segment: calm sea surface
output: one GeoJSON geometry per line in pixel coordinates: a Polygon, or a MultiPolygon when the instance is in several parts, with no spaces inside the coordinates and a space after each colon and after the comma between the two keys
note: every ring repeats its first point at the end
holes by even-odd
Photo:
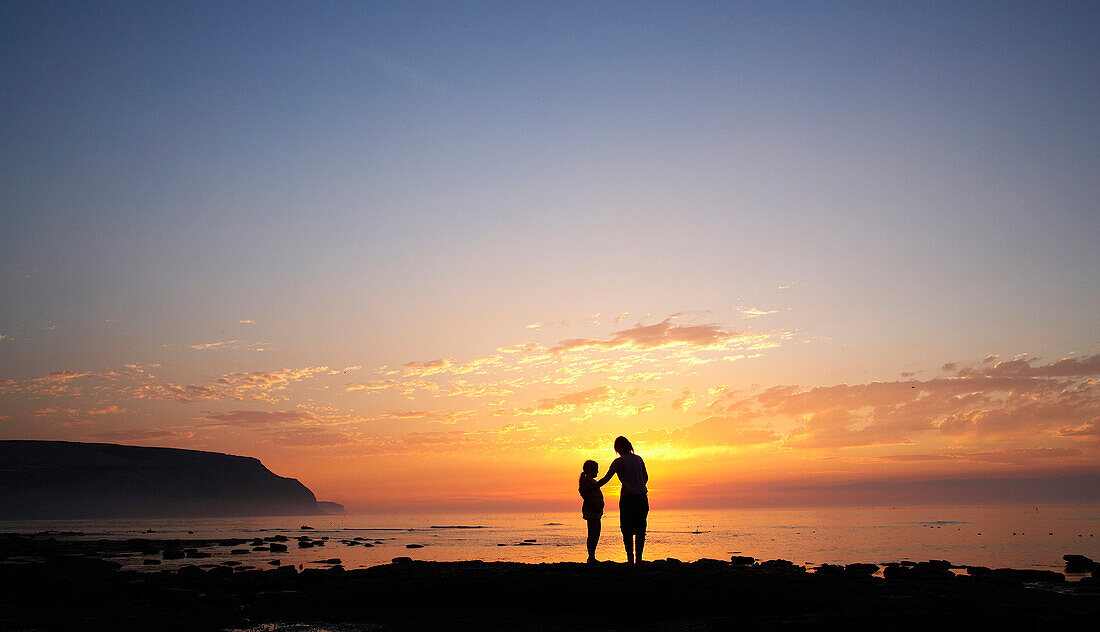
{"type": "MultiPolygon", "coordinates": [[[[1031,506],[786,509],[772,510],[654,511],[650,514],[645,556],[649,559],[672,557],[689,562],[701,558],[727,559],[732,555],[747,555],[762,559],[782,558],[803,564],[945,559],[957,564],[1062,570],[1062,554],[1074,553],[1100,559],[1100,505],[1065,505],[1061,506],[1031,506]]],[[[166,538],[191,539],[253,538],[282,534],[291,538],[287,554],[258,551],[232,557],[229,547],[209,547],[210,559],[171,561],[144,569],[155,570],[191,563],[219,563],[230,559],[263,568],[272,560],[308,566],[336,557],[349,569],[387,563],[396,556],[445,561],[478,559],[489,561],[549,562],[585,560],[585,524],[578,512],[535,514],[355,515],[299,517],[0,522],[0,532],[79,531],[88,539],[166,538]],[[314,539],[329,537],[324,547],[298,549],[293,539],[305,534],[314,539]]],[[[603,560],[624,561],[616,510],[610,503],[597,556],[603,560]]],[[[117,558],[124,566],[142,568],[141,556],[117,558]]]]}

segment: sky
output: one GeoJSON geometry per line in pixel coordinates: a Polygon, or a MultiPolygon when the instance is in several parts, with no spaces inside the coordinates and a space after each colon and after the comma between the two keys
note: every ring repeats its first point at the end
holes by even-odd
{"type": "Polygon", "coordinates": [[[524,511],[574,508],[580,463],[591,457],[607,468],[615,436],[627,435],[648,464],[652,505],[671,508],[1059,501],[1100,503],[1100,7],[1090,2],[757,3],[7,2],[0,7],[0,437],[167,446],[248,455],[354,511],[524,511]]]}

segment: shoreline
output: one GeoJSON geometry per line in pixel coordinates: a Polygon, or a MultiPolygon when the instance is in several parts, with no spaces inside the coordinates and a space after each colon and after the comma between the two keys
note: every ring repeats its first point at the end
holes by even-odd
{"type": "Polygon", "coordinates": [[[957,628],[1043,626],[1050,629],[1094,623],[1100,615],[1100,566],[1084,557],[1070,557],[1072,569],[1089,573],[1074,583],[1054,571],[955,566],[946,561],[899,562],[883,567],[877,564],[823,565],[810,569],[782,560],[759,561],[737,555],[731,560],[654,560],[635,566],[619,563],[433,562],[397,555],[390,564],[346,571],[335,557],[320,567],[284,565],[255,568],[244,564],[208,563],[201,557],[187,557],[179,569],[124,570],[108,557],[141,546],[146,554],[200,549],[165,540],[62,540],[40,535],[4,534],[0,536],[0,585],[12,587],[0,593],[0,627],[12,630],[231,630],[278,624],[335,624],[346,630],[489,629],[731,629],[748,625],[753,629],[819,629],[823,627],[957,628]]]}

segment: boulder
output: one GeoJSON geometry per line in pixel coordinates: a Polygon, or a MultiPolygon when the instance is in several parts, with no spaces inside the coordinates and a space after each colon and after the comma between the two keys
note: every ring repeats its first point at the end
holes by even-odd
{"type": "Polygon", "coordinates": [[[392,557],[391,564],[403,564],[410,563],[413,561],[411,557],[402,556],[393,558],[392,557]]]}
{"type": "Polygon", "coordinates": [[[207,575],[211,577],[216,577],[223,578],[231,576],[233,573],[233,569],[229,567],[223,566],[218,566],[207,571],[207,575]]]}
{"type": "Polygon", "coordinates": [[[199,579],[205,576],[205,571],[194,565],[183,565],[176,571],[179,577],[187,579],[199,579]]]}
{"type": "Polygon", "coordinates": [[[1100,568],[1100,564],[1094,561],[1090,558],[1082,555],[1068,554],[1062,556],[1065,563],[1065,571],[1069,573],[1088,573],[1100,568]]]}
{"type": "Polygon", "coordinates": [[[884,577],[889,580],[945,581],[953,579],[955,575],[950,569],[950,564],[942,560],[931,560],[927,562],[920,562],[910,566],[903,562],[899,565],[887,564],[884,570],[884,577]]]}
{"type": "Polygon", "coordinates": [[[981,566],[967,566],[966,569],[968,575],[973,576],[985,576],[989,575],[993,571],[989,567],[981,566]]]}
{"type": "Polygon", "coordinates": [[[288,550],[287,545],[283,544],[276,543],[272,543],[269,548],[271,552],[287,552],[288,550]]]}
{"type": "Polygon", "coordinates": [[[763,570],[775,572],[805,572],[805,567],[796,565],[790,561],[782,559],[774,559],[776,560],[771,560],[760,562],[759,567],[763,570]]]}
{"type": "Polygon", "coordinates": [[[1052,571],[1032,569],[1020,569],[1000,568],[992,571],[991,574],[994,577],[1024,583],[1061,583],[1065,582],[1065,575],[1052,571]]]}
{"type": "Polygon", "coordinates": [[[736,555],[731,557],[731,562],[733,565],[742,566],[751,565],[755,562],[755,558],[750,556],[740,556],[736,555]]]}

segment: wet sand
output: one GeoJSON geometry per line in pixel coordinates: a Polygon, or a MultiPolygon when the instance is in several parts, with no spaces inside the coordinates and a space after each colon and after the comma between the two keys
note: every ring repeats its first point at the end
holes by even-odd
{"type": "Polygon", "coordinates": [[[248,555],[248,561],[212,563],[202,556],[204,546],[240,547],[240,541],[94,540],[38,535],[0,534],[0,630],[164,630],[289,629],[304,624],[343,630],[601,630],[612,629],[679,630],[964,629],[1085,629],[1100,617],[1100,581],[1094,565],[1075,559],[1076,582],[1052,571],[970,568],[934,561],[804,568],[781,560],[701,560],[689,563],[663,559],[634,566],[619,564],[468,562],[421,562],[398,556],[392,564],[344,571],[334,546],[325,547],[330,558],[301,566],[268,564],[277,557],[248,555]],[[122,555],[160,562],[125,569],[110,558],[122,555]],[[166,571],[162,567],[182,552],[181,565],[166,571]]]}

